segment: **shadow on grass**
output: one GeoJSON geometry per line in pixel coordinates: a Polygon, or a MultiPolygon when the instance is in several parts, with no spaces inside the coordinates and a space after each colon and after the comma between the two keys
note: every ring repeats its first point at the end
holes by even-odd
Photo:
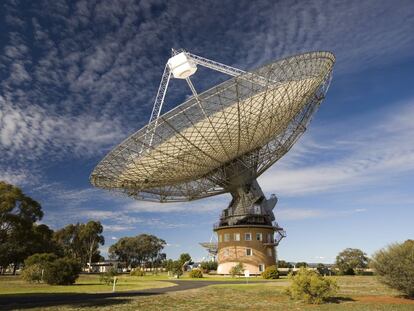
{"type": "Polygon", "coordinates": [[[6,310],[25,309],[37,307],[50,307],[68,305],[75,307],[100,306],[122,304],[126,302],[131,298],[136,297],[158,295],[173,291],[179,291],[199,288],[211,285],[234,284],[243,284],[243,281],[231,281],[227,282],[219,281],[202,281],[190,280],[186,281],[177,280],[168,282],[175,283],[176,286],[139,290],[141,291],[129,291],[112,293],[112,292],[88,294],[86,293],[54,293],[42,294],[38,293],[24,294],[12,294],[0,295],[0,310],[6,310]]]}
{"type": "Polygon", "coordinates": [[[355,300],[353,298],[349,297],[332,297],[328,299],[327,300],[328,303],[333,303],[337,304],[345,302],[355,302],[355,300]]]}
{"type": "Polygon", "coordinates": [[[38,307],[54,307],[66,305],[79,308],[86,307],[100,307],[123,304],[128,302],[131,298],[135,297],[156,295],[161,294],[156,292],[120,292],[116,293],[100,293],[92,294],[70,293],[48,294],[36,294],[24,295],[18,294],[5,295],[0,297],[0,310],[7,310],[26,309],[38,307]]]}

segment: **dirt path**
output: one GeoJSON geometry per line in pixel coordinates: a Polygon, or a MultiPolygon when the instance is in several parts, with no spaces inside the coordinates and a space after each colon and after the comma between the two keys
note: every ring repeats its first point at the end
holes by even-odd
{"type": "MultiPolygon", "coordinates": [[[[81,306],[102,306],[122,303],[132,297],[142,296],[159,295],[170,292],[187,290],[200,288],[211,285],[224,284],[244,284],[246,281],[198,281],[188,280],[184,281],[180,280],[169,280],[165,282],[177,284],[174,286],[136,291],[129,291],[110,293],[100,293],[90,294],[74,293],[44,294],[8,295],[4,297],[0,296],[0,310],[28,309],[28,308],[65,305],[66,304],[81,306]]],[[[261,281],[249,281],[249,283],[258,283],[261,281]]]]}

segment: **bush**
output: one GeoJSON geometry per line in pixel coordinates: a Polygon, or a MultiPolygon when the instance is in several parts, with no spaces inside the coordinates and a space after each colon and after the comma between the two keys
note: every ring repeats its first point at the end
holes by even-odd
{"type": "Polygon", "coordinates": [[[199,269],[194,269],[190,271],[189,276],[192,278],[203,278],[203,274],[201,270],[199,269]]]}
{"type": "Polygon", "coordinates": [[[52,262],[57,259],[57,255],[50,253],[43,253],[39,254],[35,254],[27,258],[24,263],[24,268],[22,272],[22,278],[29,282],[36,282],[40,283],[43,279],[43,274],[46,267],[48,263],[52,262]]]}
{"type": "Polygon", "coordinates": [[[319,304],[325,302],[337,292],[338,288],[335,281],[324,277],[320,275],[314,271],[304,269],[306,268],[301,268],[295,276],[289,274],[289,277],[293,282],[287,290],[287,293],[292,299],[304,301],[308,303],[319,304]]]}
{"type": "Polygon", "coordinates": [[[400,291],[409,297],[414,298],[414,240],[408,240],[400,244],[393,244],[375,253],[372,259],[371,264],[372,267],[376,272],[380,281],[390,287],[400,291]]]}
{"type": "Polygon", "coordinates": [[[230,272],[231,276],[234,277],[237,275],[241,275],[244,271],[244,267],[243,263],[239,262],[239,263],[231,268],[229,272],[230,272]]]}
{"type": "MultiPolygon", "coordinates": [[[[105,283],[107,285],[113,284],[115,275],[118,275],[117,271],[118,270],[113,267],[112,266],[109,270],[104,273],[103,272],[100,276],[100,281],[101,283],[105,283]]],[[[135,272],[136,271],[131,271],[130,275],[131,273],[131,276],[133,272],[135,272]]]]}
{"type": "Polygon", "coordinates": [[[130,272],[130,276],[138,276],[140,277],[145,276],[145,271],[140,269],[135,269],[131,271],[130,272]]]}
{"type": "Polygon", "coordinates": [[[277,267],[274,265],[267,267],[264,272],[261,273],[261,276],[265,279],[278,279],[279,277],[279,275],[277,267]]]}
{"type": "Polygon", "coordinates": [[[27,266],[26,265],[22,271],[21,276],[25,281],[30,282],[36,282],[40,283],[42,280],[42,267],[38,264],[32,264],[34,265],[27,266]]]}
{"type": "Polygon", "coordinates": [[[81,271],[81,266],[77,261],[70,258],[59,258],[51,262],[46,264],[43,277],[45,282],[52,285],[67,285],[74,284],[79,275],[81,271]]]}

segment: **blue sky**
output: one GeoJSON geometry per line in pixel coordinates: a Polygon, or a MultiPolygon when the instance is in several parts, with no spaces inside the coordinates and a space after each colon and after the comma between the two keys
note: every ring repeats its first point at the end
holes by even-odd
{"type": "MultiPolygon", "coordinates": [[[[279,197],[276,218],[289,234],[278,249],[280,258],[291,261],[332,262],[339,251],[347,247],[361,248],[369,254],[390,243],[414,237],[414,55],[414,1],[408,1],[149,1],[3,1],[0,10],[0,161],[0,179],[17,184],[27,193],[42,203],[45,214],[43,222],[56,229],[70,223],[95,219],[104,223],[106,243],[103,252],[119,238],[146,232],[164,238],[168,243],[166,253],[173,258],[187,251],[197,260],[206,255],[197,242],[209,240],[220,211],[229,203],[228,195],[186,203],[160,204],[136,201],[93,188],[88,181],[89,173],[108,151],[147,122],[163,68],[172,48],[184,48],[196,54],[243,69],[251,69],[285,56],[311,50],[328,50],[335,53],[337,59],[332,83],[326,98],[308,130],[287,155],[260,177],[259,182],[267,195],[274,193],[279,197]]],[[[204,70],[195,81],[197,89],[205,89],[224,78],[204,70]]],[[[184,95],[179,83],[174,81],[166,106],[166,110],[177,105],[184,95]]]]}

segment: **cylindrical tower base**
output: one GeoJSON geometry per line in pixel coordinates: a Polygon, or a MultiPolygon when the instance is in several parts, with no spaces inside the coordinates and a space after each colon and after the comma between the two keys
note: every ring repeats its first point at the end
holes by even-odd
{"type": "Polygon", "coordinates": [[[225,226],[215,228],[218,238],[218,265],[217,274],[230,274],[231,268],[239,263],[243,264],[245,270],[248,270],[250,274],[260,274],[267,267],[276,264],[276,258],[274,233],[281,229],[273,226],[261,225],[236,225],[232,226],[225,226]]]}

